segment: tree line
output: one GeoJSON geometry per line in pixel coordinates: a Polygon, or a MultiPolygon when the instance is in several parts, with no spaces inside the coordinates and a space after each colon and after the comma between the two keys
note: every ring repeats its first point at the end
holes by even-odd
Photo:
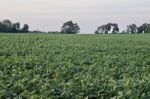
{"type": "MultiPolygon", "coordinates": [[[[110,34],[108,33],[115,34],[121,33],[124,34],[128,34],[143,33],[150,33],[150,24],[146,23],[145,23],[138,27],[136,24],[127,25],[127,29],[121,32],[120,31],[119,27],[117,23],[107,23],[109,24],[105,24],[100,26],[96,29],[94,33],[97,34],[110,34]]],[[[76,23],[71,22],[73,21],[69,21],[65,23],[64,23],[61,29],[61,33],[74,34],[76,34],[80,32],[80,28],[78,24],[76,23]]]]}
{"type": "Polygon", "coordinates": [[[28,24],[24,24],[22,28],[20,26],[20,22],[13,23],[9,20],[8,19],[0,21],[0,32],[9,33],[24,33],[29,32],[29,25],[28,24]]]}
{"type": "MultiPolygon", "coordinates": [[[[94,33],[97,34],[109,34],[109,33],[113,34],[124,33],[128,34],[143,33],[150,33],[150,24],[146,23],[145,23],[138,27],[136,24],[127,25],[127,29],[121,32],[120,31],[119,27],[117,23],[107,23],[109,24],[105,24],[100,26],[96,29],[94,33]]],[[[28,24],[24,24],[22,28],[20,26],[20,22],[13,23],[9,20],[2,20],[4,21],[0,21],[0,32],[11,33],[29,33],[27,32],[36,33],[45,33],[47,32],[42,32],[37,30],[31,31],[29,31],[29,26],[28,24]]],[[[77,23],[73,23],[73,21],[68,21],[64,23],[63,24],[61,28],[61,31],[59,32],[55,32],[53,33],[64,34],[76,34],[80,32],[80,28],[78,24],[77,23]]],[[[54,32],[50,32],[48,33],[52,33],[54,32]]]]}
{"type": "Polygon", "coordinates": [[[150,24],[145,23],[138,27],[136,24],[127,25],[127,29],[121,32],[119,32],[119,29],[118,24],[114,23],[108,23],[108,24],[100,26],[99,26],[95,32],[95,34],[106,34],[110,33],[114,34],[121,33],[131,34],[140,33],[150,33],[150,24]]]}

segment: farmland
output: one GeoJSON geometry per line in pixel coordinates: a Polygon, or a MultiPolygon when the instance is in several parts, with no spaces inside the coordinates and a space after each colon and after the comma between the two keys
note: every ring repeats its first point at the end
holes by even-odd
{"type": "Polygon", "coordinates": [[[73,99],[83,99],[93,97],[100,99],[146,99],[150,98],[150,34],[124,35],[118,35],[120,34],[112,35],[63,35],[35,34],[0,34],[0,99],[12,98],[19,99],[73,99]]]}

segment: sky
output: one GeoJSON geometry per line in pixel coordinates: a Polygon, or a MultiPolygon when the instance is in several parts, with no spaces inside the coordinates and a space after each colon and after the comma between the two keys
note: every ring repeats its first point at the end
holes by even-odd
{"type": "Polygon", "coordinates": [[[0,20],[7,19],[9,19],[13,22],[18,22],[18,21],[22,24],[26,23],[30,25],[30,29],[32,30],[53,31],[60,31],[62,24],[67,21],[71,20],[74,22],[78,23],[81,29],[81,33],[93,33],[97,28],[99,26],[103,24],[107,24],[108,22],[117,23],[118,23],[120,28],[122,30],[126,29],[126,25],[130,24],[135,23],[139,26],[141,24],[145,22],[150,23],[150,0],[0,0],[0,20]]]}

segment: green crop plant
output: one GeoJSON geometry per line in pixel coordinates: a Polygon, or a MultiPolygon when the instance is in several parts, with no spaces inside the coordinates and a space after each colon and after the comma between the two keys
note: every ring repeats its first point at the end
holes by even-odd
{"type": "Polygon", "coordinates": [[[92,98],[103,99],[150,99],[150,34],[124,35],[126,34],[118,35],[120,34],[114,35],[61,35],[39,34],[0,34],[0,99],[66,99],[88,99],[92,98]]]}

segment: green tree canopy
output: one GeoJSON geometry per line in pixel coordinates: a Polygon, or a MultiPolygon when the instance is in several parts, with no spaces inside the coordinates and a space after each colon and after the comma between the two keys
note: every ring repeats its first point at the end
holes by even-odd
{"type": "Polygon", "coordinates": [[[67,21],[69,22],[65,22],[61,28],[61,33],[72,34],[76,34],[80,32],[80,30],[79,32],[80,28],[78,24],[76,23],[71,22],[73,21],[67,21]]]}

